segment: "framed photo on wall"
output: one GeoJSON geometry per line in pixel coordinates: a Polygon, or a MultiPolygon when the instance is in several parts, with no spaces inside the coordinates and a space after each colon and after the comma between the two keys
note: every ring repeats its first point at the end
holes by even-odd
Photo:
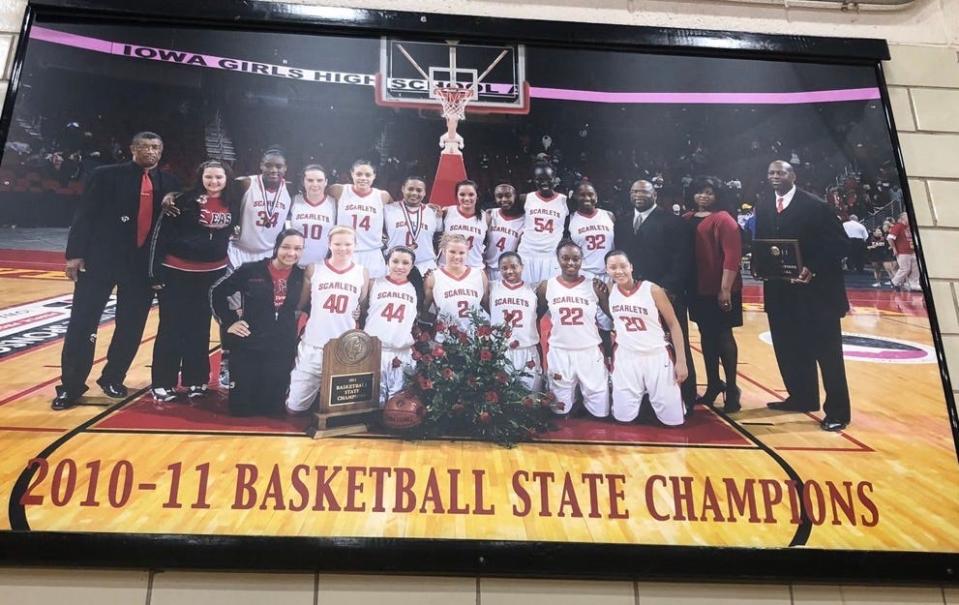
{"type": "Polygon", "coordinates": [[[0,536],[3,563],[514,575],[551,577],[952,581],[959,549],[957,415],[880,60],[889,59],[886,42],[515,20],[243,2],[215,8],[182,2],[39,1],[29,4],[0,126],[5,141],[0,169],[0,427],[4,442],[0,536]]]}

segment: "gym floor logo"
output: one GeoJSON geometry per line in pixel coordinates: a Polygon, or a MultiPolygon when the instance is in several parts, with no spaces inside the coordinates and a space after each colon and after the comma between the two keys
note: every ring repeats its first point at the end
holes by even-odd
{"type": "MultiPolygon", "coordinates": [[[[70,316],[73,295],[64,295],[0,309],[0,359],[41,345],[61,338],[65,335],[70,316]]],[[[115,296],[111,296],[101,318],[101,323],[114,319],[116,302],[115,296]]]]}
{"type": "MultiPolygon", "coordinates": [[[[935,349],[931,346],[909,341],[869,335],[844,332],[842,336],[844,357],[846,360],[879,363],[904,364],[936,363],[935,349]]],[[[771,345],[772,341],[770,332],[766,331],[759,335],[760,340],[771,345]]]]}

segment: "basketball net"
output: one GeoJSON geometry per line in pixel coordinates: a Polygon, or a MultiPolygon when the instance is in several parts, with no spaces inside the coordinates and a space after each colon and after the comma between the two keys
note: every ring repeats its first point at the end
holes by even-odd
{"type": "Polygon", "coordinates": [[[465,108],[472,96],[472,86],[464,88],[437,86],[434,89],[434,93],[440,101],[442,105],[442,116],[447,119],[453,118],[460,122],[465,119],[465,108]]]}

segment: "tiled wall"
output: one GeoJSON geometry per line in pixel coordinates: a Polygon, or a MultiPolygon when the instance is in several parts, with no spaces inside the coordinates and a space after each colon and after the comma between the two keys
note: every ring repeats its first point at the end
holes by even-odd
{"type": "Polygon", "coordinates": [[[952,377],[959,376],[959,318],[957,314],[957,300],[959,273],[959,59],[956,45],[936,47],[892,46],[892,60],[884,66],[893,102],[893,109],[920,227],[919,234],[923,247],[933,288],[934,300],[945,342],[947,359],[952,377]]]}
{"type": "Polygon", "coordinates": [[[437,605],[755,605],[819,605],[843,603],[849,605],[901,604],[916,605],[959,605],[959,589],[935,587],[891,587],[743,584],[693,584],[606,582],[383,576],[207,573],[203,572],[134,572],[0,569],[0,605],[216,605],[437,605]]]}
{"type": "MultiPolygon", "coordinates": [[[[918,0],[913,8],[889,15],[873,15],[696,2],[676,3],[630,0],[530,0],[521,5],[513,0],[396,2],[329,0],[330,4],[378,6],[386,8],[542,17],[548,4],[553,18],[766,31],[885,37],[905,44],[892,46],[893,58],[885,69],[932,282],[934,297],[954,377],[959,375],[959,99],[959,0],[918,0]],[[497,12],[485,12],[489,5],[499,6],[497,12]],[[937,46],[916,46],[921,42],[937,46]]],[[[474,604],[559,605],[585,603],[592,605],[772,604],[959,604],[959,589],[938,587],[875,588],[866,586],[705,584],[552,581],[457,578],[279,574],[249,574],[88,570],[44,570],[0,568],[0,605],[128,605],[258,605],[387,604],[391,605],[474,604]]],[[[0,65],[6,65],[4,79],[9,75],[10,54],[25,2],[21,0],[0,0],[0,65]]]]}

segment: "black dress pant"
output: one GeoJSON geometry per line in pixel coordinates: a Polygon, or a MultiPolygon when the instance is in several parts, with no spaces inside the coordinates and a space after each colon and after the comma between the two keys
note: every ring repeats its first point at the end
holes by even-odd
{"type": "Polygon", "coordinates": [[[199,386],[208,384],[210,369],[209,356],[210,332],[212,313],[209,298],[210,289],[214,282],[222,276],[225,270],[194,272],[183,271],[166,268],[164,287],[158,292],[159,302],[159,327],[153,350],[152,383],[154,387],[175,388],[180,381],[183,386],[199,386]]]}
{"type": "Polygon", "coordinates": [[[859,273],[863,272],[865,261],[865,242],[862,238],[849,237],[849,244],[847,262],[847,269],[859,273]]]}
{"type": "Polygon", "coordinates": [[[153,299],[153,293],[144,270],[142,275],[120,279],[80,271],[74,290],[71,314],[61,356],[62,386],[68,393],[79,393],[85,390],[86,382],[93,364],[97,330],[108,300],[115,287],[117,297],[114,333],[107,354],[107,361],[100,378],[101,382],[122,383],[138,349],[153,299]]]}
{"type": "Polygon", "coordinates": [[[688,372],[688,376],[685,381],[681,384],[681,396],[688,410],[694,405],[697,397],[696,371],[692,356],[692,352],[689,339],[688,306],[685,299],[677,298],[671,301],[675,313],[679,322],[683,335],[685,356],[688,372]]]}
{"type": "MultiPolygon", "coordinates": [[[[236,345],[231,349],[230,360],[230,373],[232,385],[229,396],[229,409],[232,416],[276,415],[284,412],[287,393],[294,362],[295,354],[252,350],[241,345],[236,345]]],[[[291,343],[291,351],[295,345],[291,343]]]]}
{"type": "Polygon", "coordinates": [[[822,317],[806,314],[801,318],[789,313],[769,313],[768,317],[773,345],[777,361],[790,401],[800,405],[819,408],[819,384],[817,366],[822,375],[826,397],[823,408],[829,420],[846,423],[850,422],[850,402],[842,349],[841,325],[838,317],[822,317]]]}

